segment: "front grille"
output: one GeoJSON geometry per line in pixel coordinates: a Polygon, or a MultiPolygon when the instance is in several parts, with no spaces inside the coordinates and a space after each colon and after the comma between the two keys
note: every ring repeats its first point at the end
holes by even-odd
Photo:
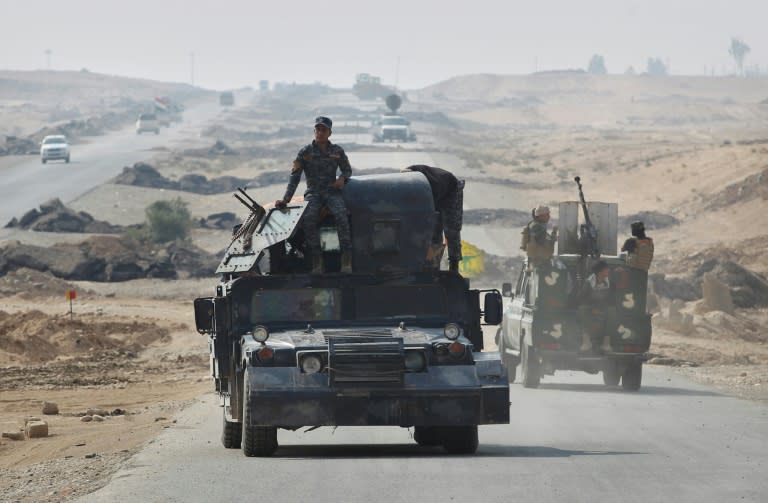
{"type": "Polygon", "coordinates": [[[402,384],[404,371],[404,348],[402,338],[368,336],[364,335],[339,337],[330,335],[328,339],[329,355],[329,371],[331,384],[402,384]]]}

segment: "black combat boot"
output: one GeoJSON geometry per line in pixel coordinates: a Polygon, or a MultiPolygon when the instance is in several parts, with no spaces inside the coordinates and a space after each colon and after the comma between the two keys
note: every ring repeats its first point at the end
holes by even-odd
{"type": "Polygon", "coordinates": [[[323,274],[323,262],[322,255],[312,255],[312,269],[311,274],[323,274]]]}
{"type": "Polygon", "coordinates": [[[449,259],[449,272],[456,274],[460,273],[459,272],[459,260],[457,259],[449,259]]]}
{"type": "Polygon", "coordinates": [[[352,251],[343,251],[341,257],[341,267],[340,271],[343,273],[352,273],[352,251]]]}

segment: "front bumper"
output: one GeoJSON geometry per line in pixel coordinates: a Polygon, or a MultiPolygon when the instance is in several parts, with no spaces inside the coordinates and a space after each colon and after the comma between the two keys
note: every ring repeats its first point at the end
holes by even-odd
{"type": "Polygon", "coordinates": [[[375,425],[410,426],[448,426],[509,423],[509,389],[505,370],[497,358],[477,361],[475,365],[432,366],[424,373],[405,374],[404,385],[375,386],[358,383],[352,385],[330,386],[328,373],[306,374],[293,367],[251,367],[249,384],[251,411],[251,425],[271,425],[290,428],[306,426],[352,426],[375,425]]]}
{"type": "Polygon", "coordinates": [[[45,151],[41,153],[41,158],[45,160],[66,160],[69,156],[69,152],[65,150],[52,150],[50,151],[45,151]]]}

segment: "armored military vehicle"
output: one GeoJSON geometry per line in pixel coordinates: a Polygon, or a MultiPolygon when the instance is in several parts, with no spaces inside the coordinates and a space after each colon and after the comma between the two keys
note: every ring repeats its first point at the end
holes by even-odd
{"type": "Polygon", "coordinates": [[[414,440],[421,445],[441,445],[450,453],[473,453],[478,447],[478,424],[509,423],[509,387],[498,352],[483,353],[482,324],[499,325],[503,298],[497,290],[471,290],[467,279],[439,268],[443,247],[433,239],[437,219],[429,182],[418,172],[353,177],[343,191],[352,229],[354,273],[340,273],[340,247],[331,214],[320,222],[325,274],[313,274],[300,223],[307,202],[297,197],[283,209],[261,207],[243,191],[235,195],[250,208],[250,216],[237,228],[216,273],[222,274],[214,296],[194,300],[197,330],[209,337],[212,376],[224,407],[222,441],[226,448],[241,447],[246,456],[270,456],[277,450],[277,428],[295,430],[303,427],[377,425],[414,427],[414,440]]]}
{"type": "Polygon", "coordinates": [[[580,200],[559,203],[559,218],[558,253],[544,264],[524,263],[516,283],[503,284],[502,293],[507,298],[503,322],[497,333],[497,343],[511,383],[516,379],[516,367],[520,365],[522,385],[533,389],[538,386],[543,375],[553,375],[558,370],[577,370],[592,373],[602,372],[604,384],[614,386],[620,382],[625,390],[636,391],[641,387],[642,365],[647,358],[651,340],[651,317],[646,311],[647,271],[630,267],[622,256],[617,255],[618,207],[616,203],[585,202],[578,177],[580,200]],[[609,268],[610,297],[607,305],[599,306],[601,313],[608,313],[602,321],[589,310],[583,310],[582,294],[592,268],[601,259],[609,268]],[[585,329],[589,334],[589,323],[604,323],[603,336],[608,338],[602,346],[598,340],[588,351],[583,348],[585,329]]]}

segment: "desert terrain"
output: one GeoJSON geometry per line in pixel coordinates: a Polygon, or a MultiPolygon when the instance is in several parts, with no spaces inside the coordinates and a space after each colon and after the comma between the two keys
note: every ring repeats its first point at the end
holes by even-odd
{"type": "MultiPolygon", "coordinates": [[[[174,428],[174,413],[202,395],[215,403],[208,377],[207,340],[195,332],[191,301],[214,290],[216,259],[229,241],[229,221],[213,215],[227,211],[240,219],[246,214],[231,194],[235,186],[248,184],[250,196],[265,203],[281,196],[293,155],[311,136],[310,120],[319,113],[334,117],[334,140],[345,147],[354,168],[357,160],[372,169],[394,170],[429,159],[466,179],[464,239],[485,245],[487,270],[472,283],[492,287],[516,278],[520,260],[519,236],[531,207],[578,198],[573,176],[581,175],[587,199],[619,203],[620,220],[627,235],[630,221],[642,217],[656,247],[650,280],[654,329],[650,365],[664,365],[727,394],[763,402],[768,400],[768,241],[764,215],[768,207],[768,96],[766,79],[621,76],[592,76],[580,73],[551,73],[526,76],[482,75],[459,77],[408,93],[401,112],[410,118],[419,141],[411,144],[371,144],[368,124],[382,102],[359,102],[349,90],[299,85],[263,94],[247,89],[236,92],[238,106],[221,111],[196,137],[154,150],[147,167],[127,166],[121,175],[66,202],[46,227],[33,228],[42,218],[2,229],[0,265],[0,430],[18,432],[29,416],[46,420],[50,431],[46,438],[0,441],[0,498],[4,501],[65,501],[98,489],[123,462],[164,428],[174,428]],[[133,249],[123,236],[145,220],[145,210],[151,203],[178,198],[186,203],[196,224],[184,244],[149,251],[133,249]],[[61,223],[75,220],[80,211],[120,229],[94,232],[63,230],[61,223]],[[57,403],[58,414],[43,414],[43,402],[57,403]],[[94,256],[107,258],[107,266],[94,272],[94,256]],[[71,312],[64,293],[77,291],[71,312]],[[704,281],[720,294],[701,288],[704,281]]],[[[216,96],[177,85],[110,78],[108,99],[96,74],[58,72],[0,73],[0,123],[18,125],[0,134],[29,137],[72,120],[105,115],[114,103],[141,103],[158,93],[174,95],[189,106],[216,96]],[[35,95],[19,93],[19,89],[35,89],[35,95]]],[[[0,156],[0,179],[22,156],[0,156]]],[[[31,201],[14,216],[19,220],[46,201],[31,201]]],[[[131,122],[120,118],[112,127],[125,127],[131,122]]],[[[83,136],[83,141],[98,142],[100,135],[83,136]]]]}

